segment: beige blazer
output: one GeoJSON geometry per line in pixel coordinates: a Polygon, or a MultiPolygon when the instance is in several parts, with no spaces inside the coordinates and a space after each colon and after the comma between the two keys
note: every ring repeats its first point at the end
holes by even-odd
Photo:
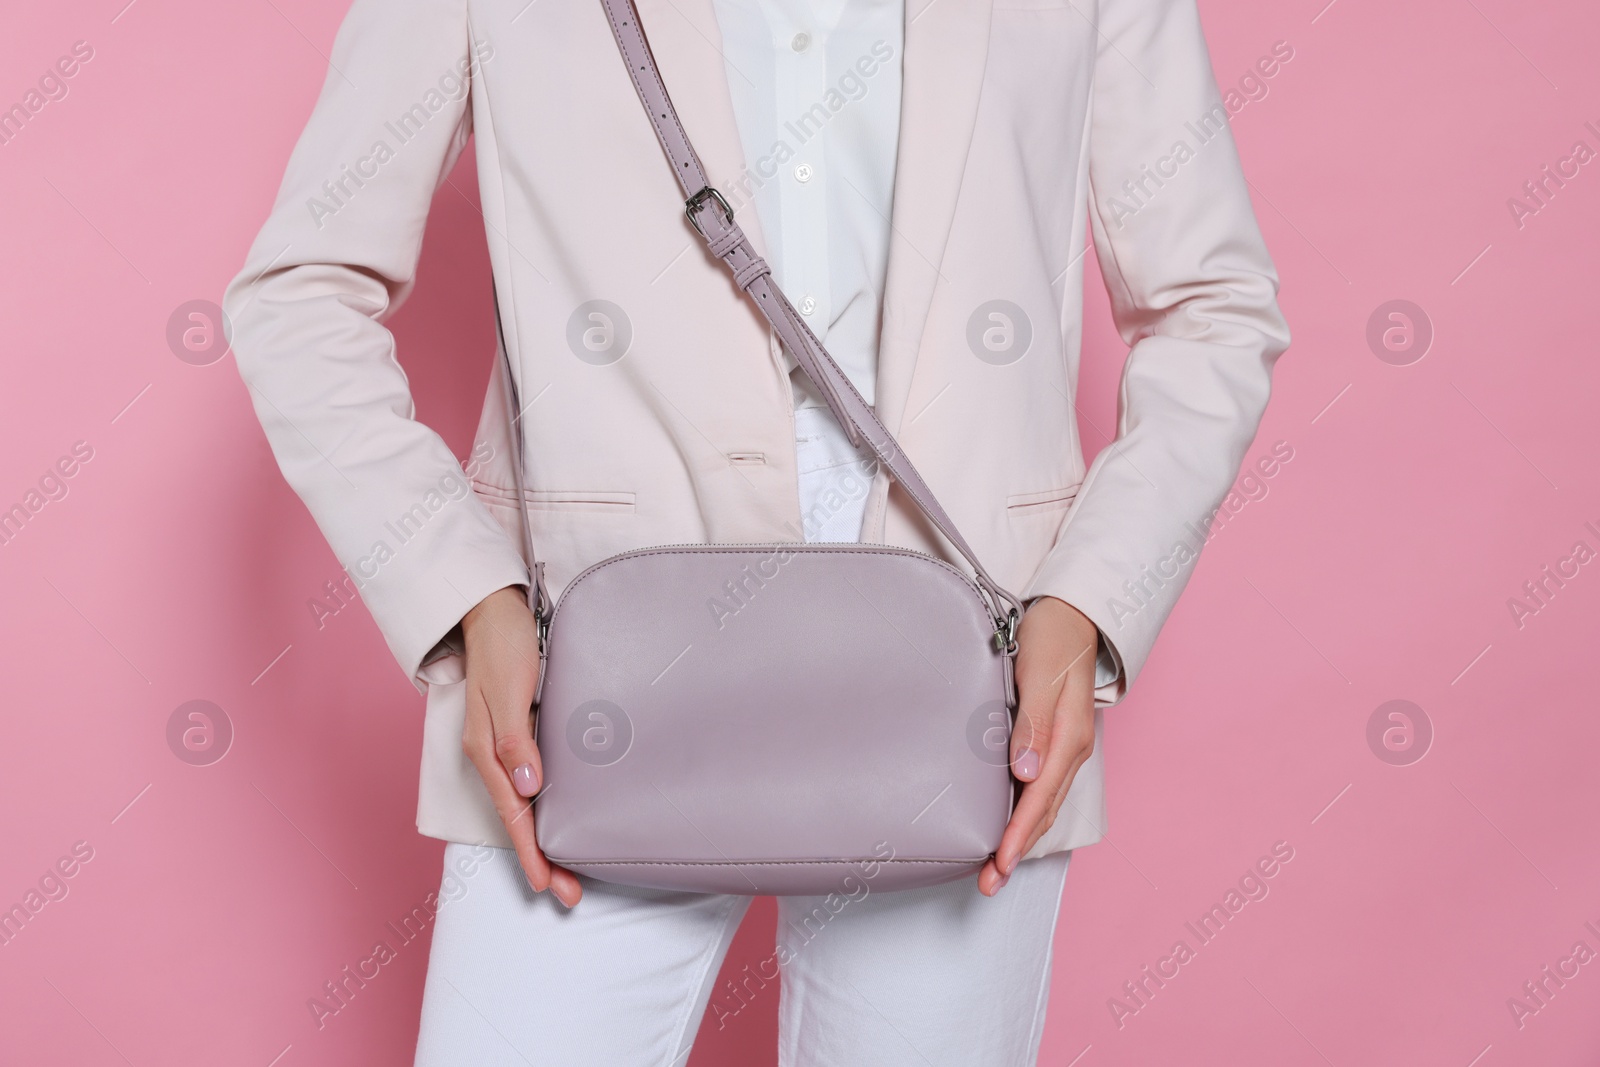
{"type": "MultiPolygon", "coordinates": [[[[419,421],[385,321],[410,292],[431,198],[474,133],[482,207],[508,347],[519,371],[533,537],[555,596],[584,567],[623,550],[662,543],[801,540],[789,369],[760,316],[688,230],[677,189],[595,0],[356,0],[336,40],[325,88],[291,158],[278,200],[225,299],[237,362],[284,475],[307,504],[406,672],[428,694],[417,827],[444,840],[509,844],[479,779],[462,754],[463,667],[449,632],[490,591],[525,581],[496,371],[467,479],[441,437],[419,421]],[[607,300],[610,326],[589,314],[607,300]]],[[[1059,596],[1098,624],[1120,668],[1096,703],[1113,705],[1137,676],[1190,571],[1207,521],[1232,482],[1268,399],[1271,367],[1289,339],[1192,0],[908,0],[902,115],[876,406],[996,579],[1023,596],[1059,596]],[[1091,235],[1129,355],[1122,383],[1118,437],[1086,471],[1075,424],[1083,262],[1091,235]]],[[[712,177],[736,206],[750,203],[712,0],[639,0],[644,24],[670,91],[712,177]]],[[[1034,856],[1095,842],[1105,829],[1100,743],[1034,856]]],[[[864,538],[956,558],[881,474],[870,495],[864,538]]],[[[740,222],[762,249],[755,210],[740,206],[740,222]]]]}

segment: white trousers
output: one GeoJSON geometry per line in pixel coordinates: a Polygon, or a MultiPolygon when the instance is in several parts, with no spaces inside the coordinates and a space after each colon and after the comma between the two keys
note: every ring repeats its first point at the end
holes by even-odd
{"type": "Polygon", "coordinates": [[[825,897],[781,897],[775,952],[741,973],[733,987],[712,988],[749,898],[622,888],[583,878],[584,898],[570,913],[549,895],[532,893],[511,850],[449,843],[421,1013],[416,1067],[683,1067],[709,1002],[716,1021],[769,997],[778,996],[780,1067],[1035,1067],[1048,997],[1052,943],[1069,853],[1022,861],[998,897],[982,897],[973,878],[920,890],[875,892],[866,878],[825,897]]]}

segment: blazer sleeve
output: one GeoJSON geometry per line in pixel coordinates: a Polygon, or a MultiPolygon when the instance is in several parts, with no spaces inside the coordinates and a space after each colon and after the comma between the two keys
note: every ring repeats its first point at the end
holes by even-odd
{"type": "Polygon", "coordinates": [[[1236,477],[1268,401],[1273,363],[1289,344],[1288,329],[1276,303],[1278,278],[1261,237],[1193,0],[1102,0],[1089,132],[1089,219],[1116,326],[1130,349],[1121,381],[1117,438],[1096,457],[1056,543],[1029,589],[1029,596],[1053,595],[1077,607],[1095,623],[1119,668],[1096,692],[1098,705],[1116,703],[1137,676],[1194,567],[1210,521],[1236,477]]]}
{"type": "Polygon", "coordinates": [[[471,490],[461,465],[438,434],[417,420],[406,376],[396,360],[394,336],[383,325],[411,291],[430,203],[470,134],[469,84],[474,65],[490,58],[470,42],[465,0],[356,0],[337,35],[324,88],[290,159],[275,205],[224,300],[235,358],[280,469],[307,507],[375,619],[398,662],[420,689],[445,636],[474,604],[496,589],[529,581],[520,553],[471,490]]]}

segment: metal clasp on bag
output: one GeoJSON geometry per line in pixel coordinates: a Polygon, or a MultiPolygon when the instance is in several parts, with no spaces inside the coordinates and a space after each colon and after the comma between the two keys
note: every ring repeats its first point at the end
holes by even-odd
{"type": "Polygon", "coordinates": [[[532,567],[531,581],[528,591],[528,604],[536,623],[536,632],[539,654],[544,656],[553,608],[544,577],[544,563],[538,560],[532,567]]]}
{"type": "Polygon", "coordinates": [[[687,218],[703,238],[709,239],[708,235],[697,219],[696,212],[709,200],[713,200],[720,206],[726,222],[731,226],[734,220],[734,212],[720,191],[708,185],[692,195],[685,202],[685,213],[687,218]]]}
{"type": "Polygon", "coordinates": [[[997,620],[997,628],[994,634],[994,640],[997,651],[1009,655],[1014,655],[1018,648],[1016,637],[1020,621],[1019,613],[1013,608],[1005,620],[997,620]]]}

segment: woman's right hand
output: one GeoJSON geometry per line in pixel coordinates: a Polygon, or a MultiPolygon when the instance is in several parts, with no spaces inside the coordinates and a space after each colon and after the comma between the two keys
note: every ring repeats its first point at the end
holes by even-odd
{"type": "Polygon", "coordinates": [[[534,741],[532,705],[539,675],[539,655],[536,623],[520,587],[512,586],[495,591],[473,608],[462,621],[465,645],[466,709],[463,748],[485,782],[496,809],[509,834],[529,882],[535,891],[549,889],[568,909],[579,901],[583,889],[574,873],[551,864],[538,847],[530,799],[543,787],[542,764],[534,741]]]}

